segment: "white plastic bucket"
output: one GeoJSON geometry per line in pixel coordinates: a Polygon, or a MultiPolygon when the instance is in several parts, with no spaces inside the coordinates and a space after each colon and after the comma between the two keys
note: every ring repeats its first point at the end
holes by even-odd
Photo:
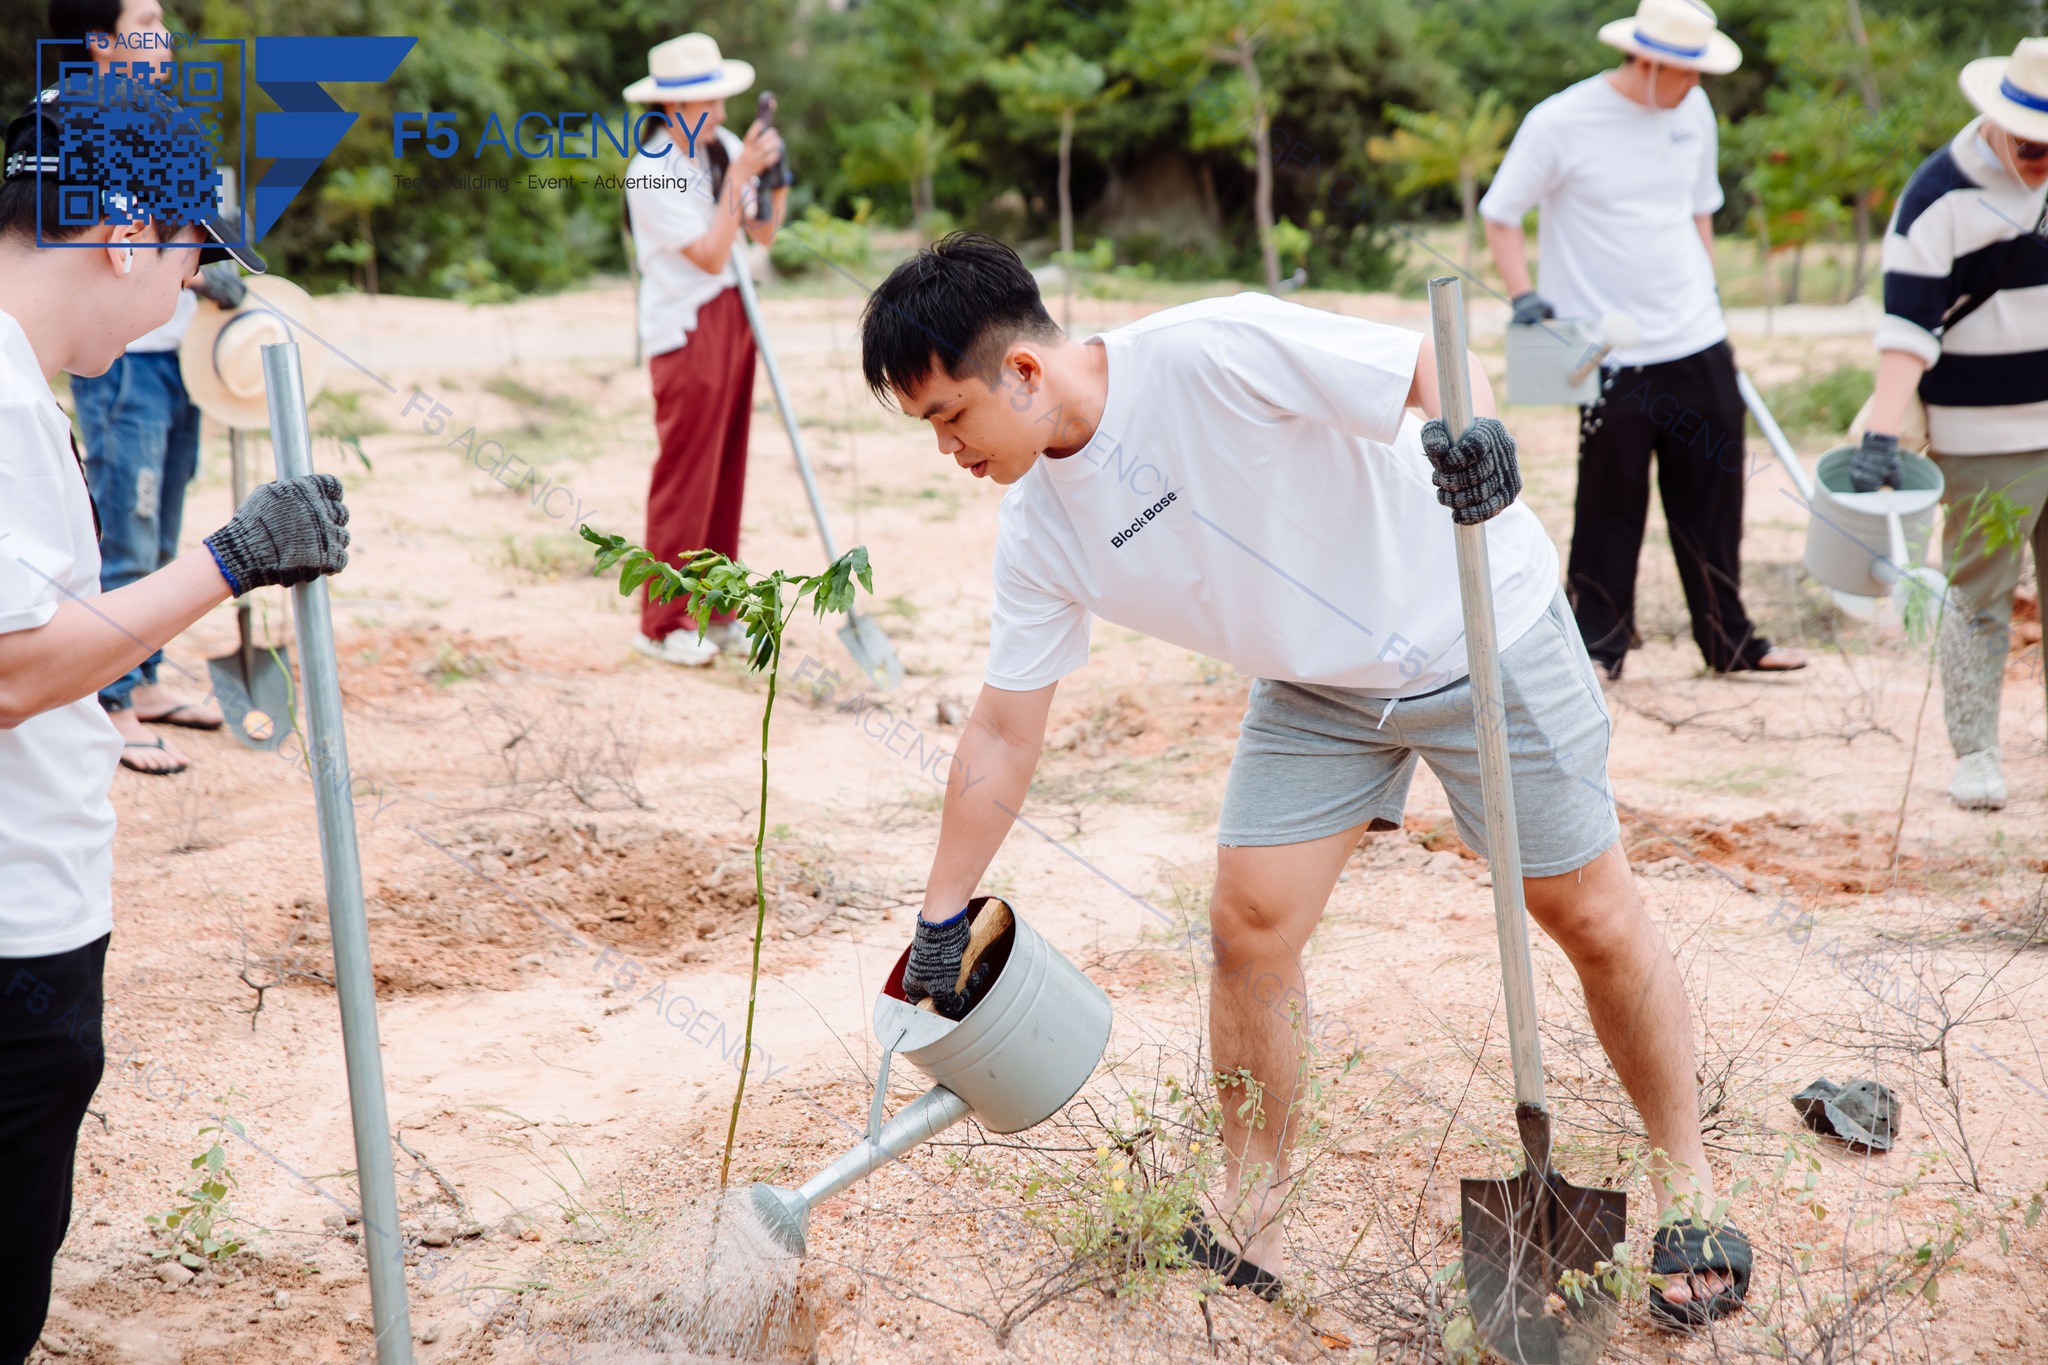
{"type": "Polygon", "coordinates": [[[1506,326],[1504,336],[1507,376],[1507,401],[1516,404],[1541,404],[1590,405],[1598,399],[1602,380],[1598,363],[1604,347],[1600,322],[1589,319],[1555,319],[1535,324],[1506,326]]]}

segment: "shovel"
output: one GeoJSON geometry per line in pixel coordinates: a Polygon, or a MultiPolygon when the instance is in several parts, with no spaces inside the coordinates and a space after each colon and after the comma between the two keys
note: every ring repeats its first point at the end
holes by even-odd
{"type": "MultiPolygon", "coordinates": [[[[824,547],[828,563],[838,560],[838,551],[801,437],[797,419],[784,387],[761,315],[743,250],[736,246],[732,254],[734,276],[757,346],[776,400],[824,547]]],[[[836,633],[872,688],[881,692],[900,686],[905,670],[892,642],[876,621],[848,609],[845,622],[836,633]]]]}
{"type": "MultiPolygon", "coordinates": [[[[1516,1101],[1516,1121],[1526,1163],[1512,1179],[1461,1181],[1462,1265],[1477,1332],[1491,1349],[1516,1365],[1585,1365],[1601,1354],[1612,1319],[1612,1300],[1592,1277],[1626,1237],[1626,1206],[1623,1192],[1573,1186],[1551,1166],[1551,1121],[1546,1102],[1507,745],[1485,526],[1456,526],[1457,557],[1478,743],[1479,763],[1516,1101]],[[1560,1283],[1569,1271],[1588,1277],[1571,1286],[1560,1283]]],[[[1453,433],[1465,432],[1473,420],[1459,281],[1449,277],[1430,280],[1429,288],[1443,420],[1453,433]]]]}
{"type": "MultiPolygon", "coordinates": [[[[246,595],[236,601],[239,647],[235,653],[207,660],[214,693],[230,734],[246,747],[262,751],[275,751],[293,731],[295,707],[288,646],[257,647],[252,640],[252,607],[246,595]]],[[[234,505],[238,511],[248,492],[243,431],[230,428],[229,437],[234,505]]]]}

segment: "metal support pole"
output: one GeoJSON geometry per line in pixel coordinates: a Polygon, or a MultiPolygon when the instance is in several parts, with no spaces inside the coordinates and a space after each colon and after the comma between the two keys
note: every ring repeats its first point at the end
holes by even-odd
{"type": "MultiPolygon", "coordinates": [[[[399,1225],[389,1125],[375,1009],[374,986],[327,581],[319,577],[292,588],[307,729],[304,746],[314,785],[360,1192],[378,1365],[414,1365],[401,1230],[399,1225]]],[[[313,474],[309,425],[298,346],[290,341],[262,347],[272,441],[281,480],[313,474]]]]}
{"type": "MultiPolygon", "coordinates": [[[[1516,818],[1512,793],[1486,531],[1484,523],[1454,527],[1464,619],[1498,941],[1502,957],[1507,1026],[1518,1106],[1546,1107],[1516,818]]],[[[1473,414],[1461,288],[1457,277],[1441,277],[1428,282],[1443,421],[1455,440],[1473,424],[1473,414]]]]}
{"type": "MultiPolygon", "coordinates": [[[[732,271],[762,362],[768,376],[829,563],[837,561],[839,555],[819,489],[801,437],[798,420],[783,383],[778,366],[761,314],[743,247],[736,243],[732,253],[732,271]]],[[[887,635],[872,617],[861,617],[851,605],[846,611],[846,623],[837,633],[871,686],[880,691],[892,690],[902,681],[903,665],[887,635]]]]}

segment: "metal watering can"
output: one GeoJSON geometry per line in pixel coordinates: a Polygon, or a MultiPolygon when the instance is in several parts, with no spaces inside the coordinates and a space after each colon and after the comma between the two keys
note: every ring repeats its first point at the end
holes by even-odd
{"type": "MultiPolygon", "coordinates": [[[[907,945],[875,1001],[873,1025],[882,1048],[865,1139],[794,1190],[757,1182],[750,1191],[753,1208],[772,1237],[794,1256],[806,1254],[806,1224],[810,1209],[972,1114],[989,1131],[1002,1135],[1034,1127],[1060,1110],[1084,1085],[1105,1051],[1113,1013],[1105,993],[1011,910],[1012,924],[986,953],[996,972],[983,997],[957,1022],[916,1007],[905,997],[901,979],[910,954],[907,945]],[[885,1121],[884,1107],[892,1058],[899,1052],[936,1084],[885,1121]]],[[[969,904],[970,917],[977,917],[992,904],[1008,905],[986,896],[969,904]]]]}
{"type": "Polygon", "coordinates": [[[1747,373],[1738,372],[1738,386],[1748,409],[1810,513],[1803,563],[1809,575],[1827,588],[1842,611],[1863,621],[1875,618],[1879,599],[1889,595],[1900,615],[1914,594],[1925,592],[1938,602],[1948,591],[1944,574],[1921,563],[1932,537],[1932,521],[1946,484],[1938,467],[1923,455],[1901,450],[1902,488],[1856,493],[1851,478],[1856,446],[1839,446],[1823,454],[1809,476],[1747,373]]]}

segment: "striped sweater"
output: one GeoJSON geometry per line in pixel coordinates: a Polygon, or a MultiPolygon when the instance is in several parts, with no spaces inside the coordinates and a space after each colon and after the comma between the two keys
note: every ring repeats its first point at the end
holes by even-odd
{"type": "Polygon", "coordinates": [[[2043,228],[2048,186],[2028,189],[1995,157],[1980,136],[1981,117],[1918,168],[1902,195],[1883,243],[1885,316],[1877,332],[1877,347],[1916,354],[1930,365],[1920,384],[1932,446],[1944,455],[1998,454],[2048,449],[2048,231],[2043,228]],[[1952,328],[1944,329],[1944,319],[1993,288],[1998,292],[1952,328]]]}

